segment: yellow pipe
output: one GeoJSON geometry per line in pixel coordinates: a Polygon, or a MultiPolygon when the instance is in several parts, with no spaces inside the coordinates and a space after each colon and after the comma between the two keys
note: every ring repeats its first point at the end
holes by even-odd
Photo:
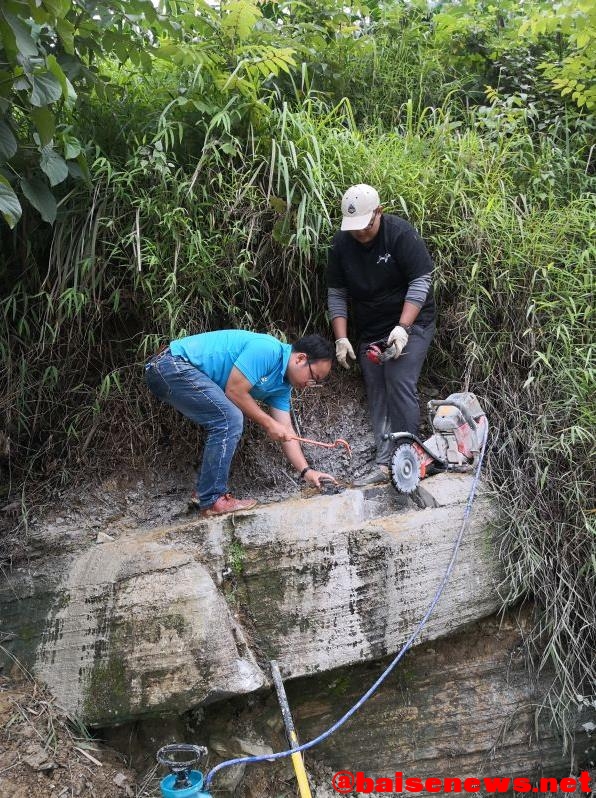
{"type": "MultiPolygon", "coordinates": [[[[270,661],[273,680],[282,712],[282,716],[288,741],[291,749],[295,749],[299,747],[299,741],[294,726],[285,690],[279,669],[276,661],[270,661]]],[[[291,754],[292,761],[298,785],[301,798],[312,798],[302,756],[300,752],[296,752],[291,754]]]]}
{"type": "MultiPolygon", "coordinates": [[[[293,753],[291,757],[295,772],[301,798],[312,798],[312,796],[305,769],[303,759],[301,753],[293,753]]],[[[292,747],[299,744],[295,732],[290,734],[292,747]]]]}

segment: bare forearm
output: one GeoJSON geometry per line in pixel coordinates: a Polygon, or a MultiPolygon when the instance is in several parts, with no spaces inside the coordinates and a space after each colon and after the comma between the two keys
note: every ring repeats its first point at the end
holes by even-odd
{"type": "Polygon", "coordinates": [[[287,441],[281,443],[282,449],[287,459],[294,468],[300,473],[308,464],[299,442],[295,440],[287,441]]]}
{"type": "Polygon", "coordinates": [[[406,327],[411,325],[415,323],[415,321],[418,316],[420,311],[420,307],[415,304],[406,301],[404,303],[402,311],[400,315],[399,324],[406,327]]]}
{"type": "Polygon", "coordinates": [[[274,421],[269,414],[262,410],[250,394],[233,388],[227,387],[225,391],[227,398],[235,404],[242,412],[247,417],[261,426],[268,432],[273,427],[274,421]]]}
{"type": "Polygon", "coordinates": [[[341,317],[337,317],[332,320],[332,327],[334,335],[335,340],[342,338],[347,337],[347,318],[341,317]]]}

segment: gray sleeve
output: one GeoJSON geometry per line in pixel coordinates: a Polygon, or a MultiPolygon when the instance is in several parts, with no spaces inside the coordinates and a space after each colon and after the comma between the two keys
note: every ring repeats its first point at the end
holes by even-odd
{"type": "Polygon", "coordinates": [[[423,306],[430,288],[431,282],[431,274],[429,273],[415,279],[410,283],[405,297],[405,301],[413,304],[419,307],[423,306]]]}
{"type": "Polygon", "coordinates": [[[331,320],[332,320],[338,317],[344,318],[348,318],[348,312],[347,303],[348,293],[346,288],[330,288],[328,290],[328,307],[331,320]]]}

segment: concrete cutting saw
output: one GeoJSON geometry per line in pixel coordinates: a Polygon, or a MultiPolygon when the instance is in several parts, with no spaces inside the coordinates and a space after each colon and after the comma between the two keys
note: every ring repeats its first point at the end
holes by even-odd
{"type": "Polygon", "coordinates": [[[429,475],[443,471],[466,471],[475,465],[487,434],[488,426],[486,416],[474,394],[466,392],[452,394],[444,400],[432,400],[428,402],[429,421],[434,434],[424,442],[412,434],[403,432],[391,433],[385,437],[397,443],[390,467],[391,479],[394,486],[400,493],[409,494],[414,492],[422,479],[429,475]]]}

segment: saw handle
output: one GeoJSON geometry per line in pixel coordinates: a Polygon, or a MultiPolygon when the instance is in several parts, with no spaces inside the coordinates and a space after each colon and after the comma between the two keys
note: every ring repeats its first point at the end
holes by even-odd
{"type": "Polygon", "coordinates": [[[437,408],[441,406],[452,406],[460,411],[464,419],[476,434],[478,429],[476,422],[470,413],[467,407],[457,401],[451,400],[429,400],[428,405],[429,408],[437,408]]]}

